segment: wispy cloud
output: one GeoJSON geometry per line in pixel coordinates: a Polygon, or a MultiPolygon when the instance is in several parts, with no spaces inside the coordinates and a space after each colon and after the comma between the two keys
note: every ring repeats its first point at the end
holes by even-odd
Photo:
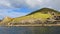
{"type": "Polygon", "coordinates": [[[18,8],[25,7],[32,8],[41,7],[39,8],[44,7],[51,7],[56,9],[57,7],[57,9],[60,8],[60,3],[59,5],[60,1],[60,0],[0,0],[0,6],[11,8],[18,8]]]}
{"type": "Polygon", "coordinates": [[[60,0],[0,0],[0,14],[1,18],[3,15],[4,17],[7,16],[12,17],[16,17],[21,16],[27,14],[27,13],[23,11],[26,11],[25,9],[22,11],[20,11],[18,12],[17,8],[18,9],[22,10],[19,8],[27,8],[28,11],[28,9],[34,10],[39,9],[45,7],[52,8],[58,10],[60,10],[60,0]],[[17,10],[15,13],[14,9],[16,9],[17,10]]]}

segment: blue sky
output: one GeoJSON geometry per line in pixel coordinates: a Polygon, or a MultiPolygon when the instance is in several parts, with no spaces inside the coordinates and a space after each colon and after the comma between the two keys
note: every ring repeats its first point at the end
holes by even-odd
{"type": "Polygon", "coordinates": [[[45,7],[50,8],[56,9],[56,10],[60,11],[60,0],[0,0],[0,19],[2,19],[7,16],[13,18],[23,16],[31,12],[45,7]]]}

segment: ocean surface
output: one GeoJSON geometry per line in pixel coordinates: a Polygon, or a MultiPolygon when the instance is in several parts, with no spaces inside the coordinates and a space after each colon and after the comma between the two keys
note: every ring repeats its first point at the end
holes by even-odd
{"type": "Polygon", "coordinates": [[[39,27],[12,27],[0,26],[0,34],[60,34],[60,27],[55,26],[53,27],[54,26],[48,27],[43,27],[45,26],[39,27]]]}

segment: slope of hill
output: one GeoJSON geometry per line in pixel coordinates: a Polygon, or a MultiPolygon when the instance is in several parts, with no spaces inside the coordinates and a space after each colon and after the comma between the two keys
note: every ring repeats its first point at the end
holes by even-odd
{"type": "Polygon", "coordinates": [[[18,22],[22,20],[33,19],[42,18],[40,19],[45,19],[53,16],[49,14],[43,14],[38,12],[38,13],[33,14],[31,15],[25,16],[18,18],[16,18],[12,21],[17,22],[18,22]]]}
{"type": "Polygon", "coordinates": [[[3,24],[7,24],[14,18],[6,17],[1,21],[0,25],[2,24],[5,25],[3,24]]]}
{"type": "Polygon", "coordinates": [[[44,21],[48,18],[52,18],[54,16],[51,14],[55,13],[56,14],[60,14],[60,12],[57,11],[52,9],[46,8],[42,8],[42,9],[35,11],[25,16],[14,18],[10,18],[6,17],[2,22],[3,23],[14,23],[12,22],[17,23],[24,22],[22,23],[28,22],[32,23],[34,20],[39,19],[42,21],[44,21]]]}
{"type": "Polygon", "coordinates": [[[30,15],[38,12],[47,14],[48,12],[52,13],[53,12],[60,14],[60,12],[56,10],[48,8],[42,8],[42,9],[35,11],[27,15],[30,15]]]}
{"type": "Polygon", "coordinates": [[[18,22],[18,21],[27,19],[36,18],[34,19],[39,18],[44,19],[52,17],[51,13],[53,12],[57,14],[60,14],[60,12],[57,11],[49,8],[42,8],[42,9],[35,11],[25,16],[16,18],[12,21],[18,22]]]}

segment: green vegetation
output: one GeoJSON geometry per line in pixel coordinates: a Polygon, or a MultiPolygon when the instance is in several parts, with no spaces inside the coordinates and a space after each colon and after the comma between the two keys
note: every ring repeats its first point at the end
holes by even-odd
{"type": "Polygon", "coordinates": [[[5,22],[9,23],[13,22],[11,23],[16,22],[17,23],[23,20],[27,20],[27,21],[31,19],[35,20],[36,19],[41,19],[41,21],[45,21],[48,17],[49,18],[53,17],[52,12],[54,12],[56,14],[60,14],[60,12],[57,11],[52,9],[46,8],[42,8],[42,9],[35,11],[25,16],[14,18],[9,19],[11,18],[7,18],[3,19],[2,24],[3,22],[7,23],[5,22]]]}
{"type": "Polygon", "coordinates": [[[29,14],[27,15],[29,15],[39,12],[47,14],[48,12],[52,13],[53,12],[60,14],[60,12],[53,9],[47,8],[42,8],[42,9],[35,11],[29,14]]]}
{"type": "Polygon", "coordinates": [[[39,13],[37,13],[30,15],[19,18],[15,18],[14,21],[18,21],[17,22],[21,20],[30,19],[34,19],[32,18],[36,19],[39,18],[43,19],[50,18],[52,16],[49,14],[44,14],[37,12],[39,13]]]}

